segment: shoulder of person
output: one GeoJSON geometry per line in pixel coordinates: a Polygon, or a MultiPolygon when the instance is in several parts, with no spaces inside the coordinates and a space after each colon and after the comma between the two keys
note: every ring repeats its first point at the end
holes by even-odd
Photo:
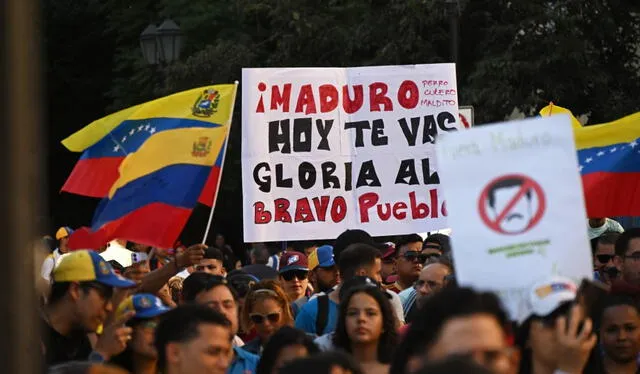
{"type": "Polygon", "coordinates": [[[251,363],[257,363],[259,360],[259,356],[246,350],[245,347],[249,344],[245,344],[245,346],[241,347],[235,347],[233,348],[236,354],[236,358],[239,358],[243,360],[247,361],[251,363]]]}

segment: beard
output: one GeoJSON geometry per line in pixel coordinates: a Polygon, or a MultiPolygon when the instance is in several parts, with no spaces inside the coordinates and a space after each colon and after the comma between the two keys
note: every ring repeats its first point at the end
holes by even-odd
{"type": "Polygon", "coordinates": [[[335,285],[332,285],[318,280],[317,285],[320,292],[322,292],[327,293],[332,290],[335,285]]]}

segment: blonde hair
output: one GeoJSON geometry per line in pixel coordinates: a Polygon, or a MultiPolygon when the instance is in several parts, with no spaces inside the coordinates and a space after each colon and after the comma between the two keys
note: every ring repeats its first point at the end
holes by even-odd
{"type": "Polygon", "coordinates": [[[245,331],[249,331],[253,327],[253,323],[251,322],[250,315],[256,303],[268,299],[272,299],[278,303],[282,310],[283,320],[285,325],[293,326],[294,320],[292,311],[286,294],[277,281],[273,280],[263,280],[253,285],[251,289],[246,296],[242,312],[241,319],[242,326],[245,331]]]}

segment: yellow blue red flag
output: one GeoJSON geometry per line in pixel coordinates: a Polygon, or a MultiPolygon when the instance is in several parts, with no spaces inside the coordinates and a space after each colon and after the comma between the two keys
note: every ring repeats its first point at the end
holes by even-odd
{"type": "Polygon", "coordinates": [[[197,201],[212,203],[217,192],[225,149],[231,121],[237,86],[231,84],[203,87],[183,92],[129,108],[96,121],[64,140],[63,144],[70,150],[84,152],[63,188],[64,191],[91,196],[104,197],[95,212],[91,227],[76,230],[69,240],[69,248],[97,248],[116,238],[124,239],[164,248],[172,247],[187,221],[197,201]]]}
{"type": "Polygon", "coordinates": [[[580,172],[582,177],[584,194],[589,217],[594,218],[617,216],[640,216],[640,111],[612,122],[588,126],[574,126],[574,131],[580,172]]]}

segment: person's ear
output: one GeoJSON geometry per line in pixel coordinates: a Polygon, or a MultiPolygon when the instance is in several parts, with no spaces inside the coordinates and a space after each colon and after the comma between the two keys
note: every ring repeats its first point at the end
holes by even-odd
{"type": "Polygon", "coordinates": [[[624,265],[624,262],[621,256],[615,255],[614,258],[614,265],[620,269],[622,270],[624,265]]]}
{"type": "Polygon", "coordinates": [[[368,274],[367,270],[364,268],[359,268],[355,273],[356,276],[367,276],[368,274]]]}
{"type": "Polygon", "coordinates": [[[181,360],[181,350],[179,344],[181,343],[168,343],[165,348],[165,354],[167,366],[170,364],[175,365],[179,364],[181,360]]]}
{"type": "Polygon", "coordinates": [[[74,282],[75,283],[71,283],[69,287],[69,292],[68,290],[71,299],[74,301],[78,300],[81,296],[82,291],[79,284],[74,282]]]}

